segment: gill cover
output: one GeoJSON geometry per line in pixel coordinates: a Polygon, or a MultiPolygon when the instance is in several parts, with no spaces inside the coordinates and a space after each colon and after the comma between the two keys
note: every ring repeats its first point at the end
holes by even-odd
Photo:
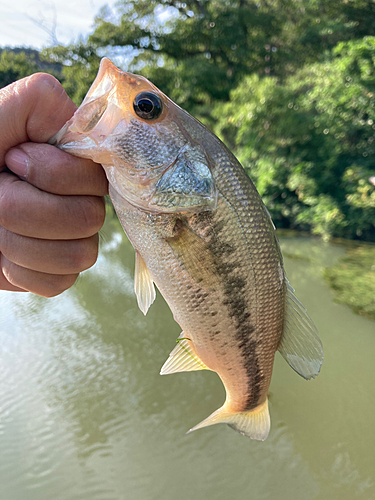
{"type": "Polygon", "coordinates": [[[156,183],[154,193],[150,202],[150,208],[158,209],[163,212],[194,211],[212,210],[216,208],[217,200],[217,191],[213,177],[209,165],[209,161],[204,154],[197,148],[192,148],[184,147],[179,153],[176,159],[159,179],[156,183]]]}

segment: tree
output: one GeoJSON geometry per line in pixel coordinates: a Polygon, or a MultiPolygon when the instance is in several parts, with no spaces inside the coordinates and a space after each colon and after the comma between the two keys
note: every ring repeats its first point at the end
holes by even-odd
{"type": "MultiPolygon", "coordinates": [[[[362,0],[347,0],[343,2],[329,2],[323,0],[225,0],[122,0],[115,9],[104,8],[96,19],[94,32],[88,39],[88,45],[82,41],[65,51],[60,47],[49,51],[60,63],[80,67],[85,66],[86,72],[97,66],[96,58],[104,54],[119,56],[126,70],[144,74],[178,103],[190,111],[208,117],[213,102],[228,100],[230,91],[237,85],[245,75],[252,74],[277,76],[282,79],[293,74],[306,63],[317,62],[325,52],[333,49],[339,42],[362,38],[364,33],[375,35],[375,9],[373,3],[362,0]],[[86,54],[84,45],[90,49],[86,54]]],[[[68,86],[76,86],[71,82],[72,76],[68,71],[65,77],[68,86]]]]}
{"type": "Polygon", "coordinates": [[[96,49],[90,43],[80,40],[77,44],[66,46],[61,45],[46,49],[41,52],[41,58],[53,65],[61,68],[58,75],[55,74],[61,82],[71,99],[78,105],[81,103],[96,75],[99,68],[101,58],[98,54],[96,49]]]}
{"type": "Polygon", "coordinates": [[[215,130],[236,153],[249,171],[278,225],[312,229],[317,234],[374,239],[374,199],[373,186],[368,180],[374,173],[373,131],[374,55],[375,19],[375,3],[364,0],[346,0],[342,3],[323,0],[135,0],[120,2],[115,9],[104,8],[96,19],[94,32],[87,40],[68,47],[54,47],[46,52],[51,61],[62,64],[63,85],[79,105],[95,75],[102,55],[111,56],[125,70],[143,74],[180,105],[215,130]]]}
{"type": "Polygon", "coordinates": [[[9,50],[2,50],[0,54],[0,88],[4,87],[17,80],[30,75],[38,71],[38,67],[34,59],[27,56],[24,51],[16,53],[15,51],[9,50]]]}
{"type": "Polygon", "coordinates": [[[223,106],[218,105],[214,113],[218,120],[216,130],[236,151],[239,158],[256,182],[258,188],[278,225],[290,225],[308,229],[324,236],[360,237],[371,240],[375,239],[375,190],[370,178],[375,172],[375,37],[368,37],[362,40],[340,43],[326,62],[307,65],[283,82],[274,77],[260,79],[255,75],[247,77],[232,93],[230,102],[223,106]]]}

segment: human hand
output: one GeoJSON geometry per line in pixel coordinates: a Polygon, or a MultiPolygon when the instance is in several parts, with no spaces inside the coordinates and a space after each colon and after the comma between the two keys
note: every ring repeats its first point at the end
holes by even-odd
{"type": "Polygon", "coordinates": [[[46,143],[72,115],[76,108],[56,79],[50,75],[39,73],[23,79],[0,90],[0,290],[30,291],[39,295],[50,297],[59,294],[74,284],[79,272],[92,266],[96,261],[98,249],[98,232],[104,222],[105,210],[103,197],[108,191],[108,184],[102,167],[89,160],[74,157],[46,143]]]}

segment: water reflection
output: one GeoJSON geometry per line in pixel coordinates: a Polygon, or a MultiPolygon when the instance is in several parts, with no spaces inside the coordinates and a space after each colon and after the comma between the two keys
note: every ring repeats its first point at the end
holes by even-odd
{"type": "MultiPolygon", "coordinates": [[[[325,360],[321,376],[306,388],[311,398],[303,397],[303,426],[298,425],[298,414],[288,415],[288,424],[293,430],[295,450],[308,450],[311,446],[310,440],[312,435],[319,446],[319,455],[307,457],[316,475],[340,492],[341,498],[354,498],[363,493],[365,498],[370,498],[368,490],[374,487],[375,454],[372,447],[375,443],[375,435],[371,416],[375,410],[374,398],[369,398],[368,387],[369,370],[375,341],[375,323],[352,313],[349,308],[332,302],[334,295],[327,287],[321,277],[323,267],[334,265],[335,260],[345,252],[342,247],[333,247],[319,240],[307,238],[298,240],[288,239],[282,242],[283,250],[298,245],[299,251],[310,256],[311,262],[307,269],[302,262],[286,260],[286,268],[291,281],[296,288],[302,301],[306,304],[321,333],[325,349],[325,360]]],[[[286,372],[274,381],[282,380],[294,397],[296,393],[293,389],[295,384],[301,385],[299,380],[293,381],[286,372]]],[[[374,381],[372,372],[369,377],[374,381]]]]}
{"type": "Polygon", "coordinates": [[[311,238],[289,238],[281,240],[289,279],[320,330],[325,350],[325,362],[320,376],[313,382],[305,382],[293,372],[281,357],[277,355],[270,399],[272,430],[265,443],[253,442],[238,435],[225,426],[216,426],[185,436],[186,431],[223,403],[224,390],[216,374],[199,372],[160,377],[158,373],[174,344],[180,330],[160,295],[145,317],[138,309],[133,291],[134,254],[114,219],[107,221],[98,265],[83,275],[75,287],[57,298],[47,300],[29,295],[0,293],[0,494],[5,500],[90,499],[116,500],[125,499],[173,499],[189,500],[193,497],[208,500],[233,498],[286,499],[367,499],[375,497],[374,480],[375,461],[373,417],[375,410],[372,394],[375,378],[372,368],[375,343],[375,323],[354,314],[345,306],[334,303],[332,294],[321,277],[322,268],[333,264],[345,249],[311,238]]]}

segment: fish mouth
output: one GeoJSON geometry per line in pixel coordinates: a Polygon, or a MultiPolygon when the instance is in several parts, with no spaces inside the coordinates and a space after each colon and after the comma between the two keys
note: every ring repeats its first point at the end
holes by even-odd
{"type": "Polygon", "coordinates": [[[48,140],[48,144],[53,145],[58,147],[64,144],[65,144],[65,138],[68,134],[69,136],[68,125],[70,121],[70,119],[53,137],[48,140]]]}
{"type": "Polygon", "coordinates": [[[93,155],[93,151],[97,151],[100,150],[100,144],[106,137],[91,131],[90,135],[70,130],[71,123],[67,122],[52,138],[48,140],[48,144],[55,146],[64,151],[75,156],[92,159],[93,155]]]}

